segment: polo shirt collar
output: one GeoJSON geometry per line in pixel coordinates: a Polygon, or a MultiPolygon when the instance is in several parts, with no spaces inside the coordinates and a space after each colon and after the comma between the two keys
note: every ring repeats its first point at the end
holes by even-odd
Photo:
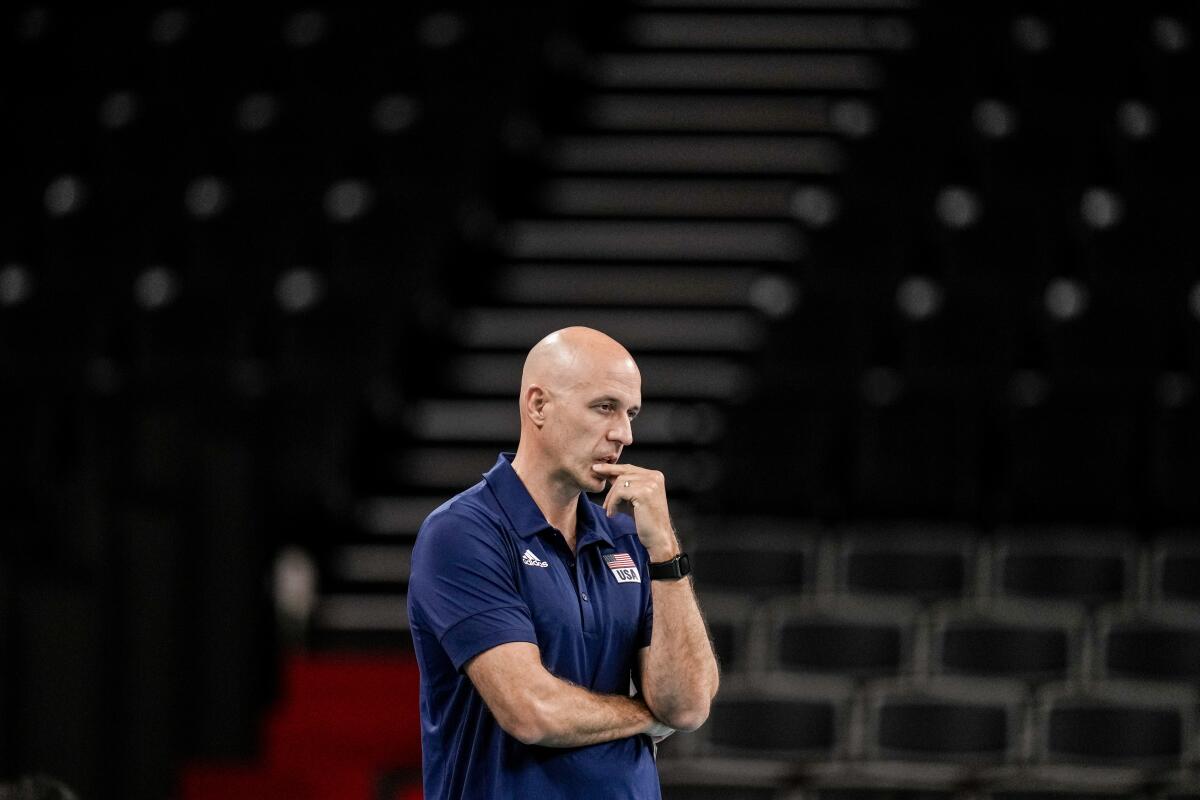
{"type": "MultiPolygon", "coordinates": [[[[529,538],[552,528],[511,465],[515,453],[501,452],[493,467],[483,475],[507,518],[517,534],[523,538],[529,538]]],[[[612,547],[613,542],[605,524],[600,518],[601,510],[588,500],[587,495],[581,492],[578,499],[577,518],[576,549],[598,540],[612,547]]]]}

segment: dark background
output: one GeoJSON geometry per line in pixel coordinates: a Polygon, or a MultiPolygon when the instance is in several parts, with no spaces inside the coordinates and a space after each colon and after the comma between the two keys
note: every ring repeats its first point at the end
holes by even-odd
{"type": "MultiPolygon", "coordinates": [[[[366,685],[352,669],[405,668],[407,556],[420,519],[516,445],[515,395],[523,352],[549,331],[574,323],[602,328],[629,346],[643,369],[645,405],[628,458],[664,471],[726,672],[727,700],[703,732],[669,741],[663,752],[667,796],[779,797],[785,793],[1062,791],[1149,795],[1188,785],[1198,758],[1200,444],[1200,269],[1197,254],[1195,7],[1185,3],[1123,3],[1101,10],[1064,3],[646,2],[486,8],[418,3],[393,7],[20,7],[2,15],[0,215],[0,777],[48,772],[93,798],[244,796],[351,797],[270,755],[311,666],[357,659],[339,686],[366,685]]],[[[412,751],[383,749],[355,760],[377,796],[401,797],[418,778],[412,751]]],[[[412,697],[402,693],[385,715],[411,731],[412,697]]]]}

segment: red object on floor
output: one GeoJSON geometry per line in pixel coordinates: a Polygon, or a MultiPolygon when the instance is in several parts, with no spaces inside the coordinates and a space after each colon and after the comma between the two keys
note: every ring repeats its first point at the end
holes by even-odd
{"type": "MultiPolygon", "coordinates": [[[[180,777],[180,800],[375,800],[378,778],[387,770],[420,768],[419,673],[413,657],[360,654],[292,655],[285,665],[281,702],[264,723],[263,760],[258,764],[201,763],[186,766],[180,777]]],[[[413,785],[397,793],[397,800],[421,800],[420,788],[413,785]]]]}

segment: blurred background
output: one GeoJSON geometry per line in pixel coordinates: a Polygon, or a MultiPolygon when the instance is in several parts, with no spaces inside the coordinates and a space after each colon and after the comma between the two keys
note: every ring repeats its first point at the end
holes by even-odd
{"type": "Polygon", "coordinates": [[[377,10],[340,6],[10,7],[3,14],[0,91],[5,152],[0,192],[0,779],[51,774],[87,798],[382,800],[420,797],[417,679],[404,615],[409,553],[420,520],[441,501],[474,483],[517,438],[516,394],[524,351],[549,331],[576,323],[606,330],[636,354],[646,383],[630,461],[664,470],[726,677],[709,724],[660,748],[665,797],[755,799],[1200,797],[1200,402],[1200,264],[1198,258],[1196,5],[1187,2],[938,4],[904,0],[647,0],[494,7],[420,1],[377,10]]]}

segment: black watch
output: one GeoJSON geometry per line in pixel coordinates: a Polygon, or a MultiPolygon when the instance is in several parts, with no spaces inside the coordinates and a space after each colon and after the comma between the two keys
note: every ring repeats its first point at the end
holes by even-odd
{"type": "Polygon", "coordinates": [[[649,575],[652,580],[678,580],[690,574],[692,570],[689,557],[686,553],[681,553],[670,560],[657,563],[649,563],[649,575]]]}

